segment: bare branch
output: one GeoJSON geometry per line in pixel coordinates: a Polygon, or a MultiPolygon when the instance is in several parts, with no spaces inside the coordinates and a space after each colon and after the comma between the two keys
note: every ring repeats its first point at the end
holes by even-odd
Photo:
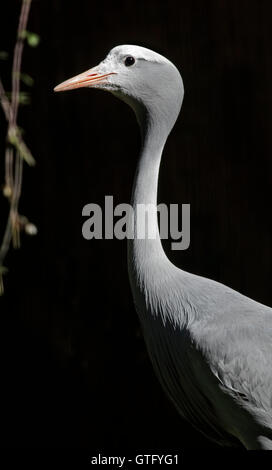
{"type": "Polygon", "coordinates": [[[9,250],[11,241],[13,238],[13,244],[15,248],[20,247],[20,234],[21,228],[25,226],[24,218],[28,222],[27,218],[21,217],[18,212],[19,201],[21,193],[23,169],[23,163],[24,159],[29,165],[34,165],[35,161],[30,151],[21,136],[21,133],[17,125],[17,120],[19,104],[20,90],[21,66],[24,43],[27,23],[32,0],[22,0],[22,3],[17,34],[17,38],[14,50],[12,70],[12,84],[11,101],[9,101],[2,82],[0,78],[0,102],[6,118],[8,122],[7,139],[7,143],[5,155],[5,185],[3,193],[9,199],[10,205],[8,219],[0,249],[0,296],[3,292],[3,275],[6,271],[3,265],[4,260],[9,250]]]}

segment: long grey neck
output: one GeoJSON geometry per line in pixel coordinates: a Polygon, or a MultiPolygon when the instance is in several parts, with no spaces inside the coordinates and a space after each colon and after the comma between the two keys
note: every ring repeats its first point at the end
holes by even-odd
{"type": "Polygon", "coordinates": [[[133,229],[134,235],[134,239],[128,240],[128,262],[130,274],[134,274],[140,282],[148,278],[152,269],[152,278],[154,275],[154,265],[159,268],[161,265],[169,263],[162,246],[159,234],[157,212],[151,209],[148,213],[148,232],[144,239],[138,239],[136,235],[143,232],[141,225],[143,222],[142,218],[137,217],[137,211],[140,205],[146,206],[150,204],[155,208],[157,204],[157,195],[159,171],[162,152],[167,138],[168,132],[150,119],[140,122],[142,137],[142,147],[136,171],[132,195],[132,204],[134,211],[134,224],[133,229]],[[152,238],[147,237],[150,233],[152,238]]]}

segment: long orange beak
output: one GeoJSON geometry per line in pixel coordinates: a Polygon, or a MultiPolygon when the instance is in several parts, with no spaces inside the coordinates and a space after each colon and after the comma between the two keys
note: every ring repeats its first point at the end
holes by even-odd
{"type": "Polygon", "coordinates": [[[95,85],[100,82],[106,82],[108,77],[116,72],[105,73],[103,74],[98,72],[97,67],[93,68],[88,70],[74,77],[63,82],[55,87],[54,90],[55,92],[64,91],[75,89],[83,87],[89,87],[95,85]]]}

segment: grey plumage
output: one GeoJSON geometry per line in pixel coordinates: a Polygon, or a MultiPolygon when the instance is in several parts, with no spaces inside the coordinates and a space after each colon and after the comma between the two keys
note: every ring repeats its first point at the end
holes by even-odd
{"type": "MultiPolygon", "coordinates": [[[[248,449],[272,449],[272,310],[217,282],[182,271],[172,264],[164,253],[159,236],[156,215],[152,221],[157,234],[156,240],[128,240],[128,258],[129,276],[136,308],[141,322],[148,351],[155,371],[165,391],[181,415],[207,436],[220,444],[234,446],[240,443],[248,449]]],[[[56,87],[56,91],[88,86],[106,89],[127,102],[134,110],[141,129],[143,143],[135,179],[132,198],[133,207],[140,203],[157,203],[157,189],[160,161],[164,145],[180,111],[183,97],[183,84],[179,72],[170,61],[150,50],[136,46],[115,47],[102,63],[96,67],[56,87]],[[128,56],[133,57],[135,63],[127,68],[124,61],[128,56]]]]}

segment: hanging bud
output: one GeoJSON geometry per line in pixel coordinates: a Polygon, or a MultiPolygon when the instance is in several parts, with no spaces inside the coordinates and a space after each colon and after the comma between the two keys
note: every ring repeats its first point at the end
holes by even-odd
{"type": "Polygon", "coordinates": [[[38,231],[36,225],[30,222],[27,217],[20,215],[19,216],[19,226],[21,231],[23,231],[28,235],[33,236],[37,235],[38,231]]]}
{"type": "Polygon", "coordinates": [[[11,198],[12,194],[12,189],[9,185],[5,185],[3,188],[3,193],[4,197],[8,198],[9,199],[11,198]]]}
{"type": "Polygon", "coordinates": [[[28,222],[25,226],[24,229],[26,234],[32,236],[33,236],[37,235],[38,231],[37,227],[32,223],[28,222]]]}

